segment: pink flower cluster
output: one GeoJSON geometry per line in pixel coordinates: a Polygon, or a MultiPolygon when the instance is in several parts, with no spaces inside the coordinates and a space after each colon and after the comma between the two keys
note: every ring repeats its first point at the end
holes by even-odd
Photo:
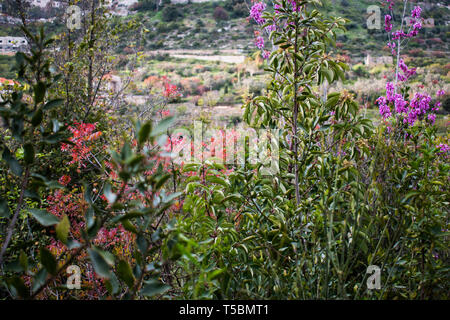
{"type": "Polygon", "coordinates": [[[415,19],[419,19],[421,15],[422,10],[420,6],[415,6],[411,13],[412,18],[415,19]]]}
{"type": "Polygon", "coordinates": [[[264,50],[262,54],[263,59],[268,59],[270,56],[270,51],[264,50]]]}
{"type": "Polygon", "coordinates": [[[255,40],[255,44],[257,48],[262,49],[264,48],[264,38],[262,36],[258,36],[255,40]]]}
{"type": "Polygon", "coordinates": [[[437,111],[439,104],[437,104],[432,109],[431,104],[431,96],[420,93],[416,93],[413,99],[409,102],[399,93],[395,94],[394,91],[395,89],[392,83],[388,82],[386,85],[386,96],[382,96],[377,99],[380,114],[385,121],[388,118],[392,117],[392,113],[390,104],[394,106],[395,113],[403,119],[403,123],[409,126],[413,126],[416,121],[425,119],[432,125],[435,123],[436,115],[431,112],[437,111]]]}
{"type": "Polygon", "coordinates": [[[416,68],[409,69],[405,63],[403,59],[400,59],[399,64],[399,66],[403,74],[400,74],[399,72],[398,77],[399,81],[405,81],[409,79],[412,76],[416,74],[416,68]]]}
{"type": "Polygon", "coordinates": [[[439,148],[439,153],[437,154],[444,154],[449,152],[450,151],[450,147],[446,144],[440,144],[438,145],[437,146],[438,150],[439,148]]]}
{"type": "Polygon", "coordinates": [[[297,1],[295,0],[288,0],[290,3],[292,7],[292,10],[295,11],[300,12],[301,10],[301,6],[297,6],[297,1]]]}
{"type": "Polygon", "coordinates": [[[276,24],[271,24],[273,25],[270,25],[265,28],[266,32],[271,33],[271,32],[276,30],[277,29],[276,24]]]}
{"type": "Polygon", "coordinates": [[[392,22],[391,24],[392,19],[391,15],[385,15],[385,29],[388,33],[389,32],[391,31],[393,27],[392,22]]]}
{"type": "MultiPolygon", "coordinates": [[[[405,123],[407,122],[411,127],[418,120],[423,119],[427,112],[431,111],[430,102],[431,104],[431,96],[426,94],[416,93],[410,104],[410,109],[408,114],[404,121],[405,123]]],[[[432,117],[428,117],[428,120],[432,121],[432,124],[434,124],[435,116],[430,116],[432,117]]]]}
{"type": "Polygon", "coordinates": [[[391,50],[392,55],[396,55],[395,54],[396,43],[394,42],[388,42],[387,46],[392,49],[391,50]]]}
{"type": "Polygon", "coordinates": [[[254,19],[256,23],[260,24],[264,24],[266,19],[262,18],[263,11],[266,9],[266,4],[263,2],[256,2],[252,7],[250,11],[250,17],[254,19]]]}
{"type": "MultiPolygon", "coordinates": [[[[402,30],[398,30],[392,33],[392,36],[393,40],[400,40],[406,38],[411,38],[417,36],[419,31],[422,27],[422,23],[420,22],[420,18],[422,9],[418,6],[415,6],[411,13],[411,17],[410,24],[412,25],[412,29],[407,33],[406,33],[402,30]]],[[[391,24],[392,19],[391,15],[386,15],[385,18],[385,29],[388,33],[389,32],[391,31],[393,27],[392,22],[391,24]]]]}

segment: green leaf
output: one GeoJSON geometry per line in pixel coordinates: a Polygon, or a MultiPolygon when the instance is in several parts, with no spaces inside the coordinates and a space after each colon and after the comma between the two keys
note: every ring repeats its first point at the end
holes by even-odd
{"type": "Polygon", "coordinates": [[[214,176],[207,176],[206,179],[207,181],[218,184],[222,185],[226,187],[230,184],[227,183],[227,181],[220,177],[214,176]]]}
{"type": "Polygon", "coordinates": [[[5,218],[5,217],[9,217],[11,213],[8,205],[7,201],[2,198],[0,198],[0,217],[5,218]]]}
{"type": "Polygon", "coordinates": [[[35,274],[33,283],[32,290],[34,293],[38,289],[44,284],[48,274],[45,268],[41,268],[38,273],[35,274]]]}
{"type": "Polygon", "coordinates": [[[110,268],[107,262],[103,256],[104,255],[100,254],[99,250],[93,248],[89,248],[88,251],[90,258],[91,261],[95,270],[95,271],[100,277],[108,279],[111,277],[110,268]]]}
{"type": "Polygon", "coordinates": [[[132,151],[129,143],[127,142],[125,142],[122,148],[121,153],[121,159],[124,161],[126,161],[133,156],[133,152],[132,151]]]}
{"type": "Polygon", "coordinates": [[[42,82],[38,82],[34,87],[35,103],[37,104],[43,101],[46,91],[46,87],[44,83],[42,82]]]}
{"type": "Polygon", "coordinates": [[[138,231],[134,225],[127,219],[123,219],[121,222],[124,229],[130,232],[137,234],[138,232],[138,231]]]}
{"type": "Polygon", "coordinates": [[[142,295],[146,296],[151,297],[155,295],[162,294],[168,291],[171,287],[160,282],[160,281],[154,279],[149,281],[148,281],[146,285],[142,288],[141,293],[142,295]]]}
{"type": "Polygon", "coordinates": [[[143,235],[141,234],[139,234],[136,239],[136,243],[140,252],[144,254],[147,250],[148,249],[148,245],[147,241],[143,235]]]}
{"type": "Polygon", "coordinates": [[[67,241],[66,246],[70,249],[75,249],[81,247],[81,245],[78,241],[70,239],[68,240],[67,241]]]}
{"type": "Polygon", "coordinates": [[[49,110],[56,107],[60,106],[64,101],[63,99],[55,99],[46,103],[43,108],[45,110],[49,110]]]}
{"type": "Polygon", "coordinates": [[[328,97],[327,102],[325,104],[325,108],[329,109],[330,108],[336,106],[340,98],[340,95],[331,95],[331,93],[328,97]]]}
{"type": "Polygon", "coordinates": [[[27,287],[25,285],[23,279],[17,276],[15,276],[7,280],[8,285],[14,287],[15,291],[16,291],[17,295],[23,298],[28,298],[29,296],[29,291],[27,287]]]}
{"type": "Polygon", "coordinates": [[[165,174],[165,175],[161,177],[155,185],[155,186],[154,190],[156,191],[160,189],[164,184],[171,176],[170,174],[165,174]]]}
{"type": "Polygon", "coordinates": [[[211,281],[215,279],[226,270],[224,269],[219,269],[211,271],[208,275],[208,280],[211,281]]]}
{"type": "Polygon", "coordinates": [[[151,126],[151,122],[148,122],[144,124],[139,131],[138,136],[139,144],[143,144],[148,138],[152,128],[151,126]]]}
{"type": "Polygon", "coordinates": [[[25,272],[28,270],[28,259],[25,252],[22,250],[20,250],[19,261],[20,266],[22,267],[25,272]]]}
{"type": "Polygon", "coordinates": [[[402,199],[402,203],[406,203],[407,202],[409,198],[414,197],[421,194],[421,192],[417,191],[412,191],[408,192],[406,196],[402,199]]]}
{"type": "Polygon", "coordinates": [[[118,293],[120,288],[120,285],[118,280],[114,273],[111,273],[111,275],[109,279],[105,280],[105,285],[108,291],[111,295],[114,295],[118,293]]]}
{"type": "Polygon", "coordinates": [[[57,119],[52,119],[53,129],[52,129],[54,133],[56,133],[60,130],[61,124],[57,119]]]}
{"type": "Polygon", "coordinates": [[[114,266],[115,262],[115,258],[113,254],[109,252],[102,250],[98,248],[95,248],[97,251],[103,258],[110,267],[114,266]]]}
{"type": "Polygon", "coordinates": [[[35,156],[35,154],[34,149],[32,144],[28,143],[24,145],[24,159],[27,164],[32,164],[34,160],[35,156]]]}
{"type": "Polygon", "coordinates": [[[67,242],[68,235],[70,228],[70,223],[67,215],[64,215],[63,217],[56,227],[56,234],[59,240],[61,240],[65,245],[67,242]]]}
{"type": "Polygon", "coordinates": [[[35,127],[39,126],[42,122],[43,118],[43,112],[41,108],[40,108],[36,110],[31,120],[31,124],[35,127]]]}
{"type": "Polygon", "coordinates": [[[40,260],[42,264],[48,272],[49,273],[53,275],[56,275],[57,271],[57,263],[55,258],[51,252],[47,249],[47,248],[43,247],[40,250],[40,260]]]}
{"type": "Polygon", "coordinates": [[[23,171],[21,166],[17,160],[13,155],[8,148],[4,147],[4,149],[2,155],[3,160],[6,161],[11,170],[12,173],[19,177],[22,175],[22,171],[23,171]]]}
{"type": "Polygon", "coordinates": [[[151,137],[155,137],[163,133],[166,133],[168,128],[173,124],[174,120],[175,120],[173,116],[162,119],[161,121],[160,121],[152,132],[151,135],[151,137]]]}
{"type": "Polygon", "coordinates": [[[119,278],[125,282],[129,288],[132,288],[134,284],[135,280],[132,270],[130,266],[126,261],[122,260],[120,260],[117,267],[117,271],[119,278]]]}
{"type": "Polygon", "coordinates": [[[33,216],[41,225],[46,226],[51,226],[59,223],[59,219],[55,216],[54,215],[49,213],[45,210],[37,209],[29,209],[30,212],[33,216]]]}
{"type": "Polygon", "coordinates": [[[17,273],[25,271],[22,265],[21,264],[19,259],[16,260],[11,262],[5,265],[4,270],[6,271],[13,272],[17,272],[17,273]]]}
{"type": "Polygon", "coordinates": [[[66,141],[63,139],[65,139],[63,135],[60,133],[56,133],[51,135],[50,135],[45,138],[44,141],[45,143],[50,144],[55,144],[61,142],[67,143],[70,141],[66,141]]]}

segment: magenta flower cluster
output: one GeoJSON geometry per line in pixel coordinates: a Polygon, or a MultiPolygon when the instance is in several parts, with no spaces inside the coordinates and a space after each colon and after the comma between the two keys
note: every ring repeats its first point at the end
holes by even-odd
{"type": "Polygon", "coordinates": [[[296,0],[288,0],[290,3],[292,7],[292,10],[295,11],[300,12],[301,10],[301,6],[297,7],[297,3],[296,0]]]}
{"type": "Polygon", "coordinates": [[[266,4],[263,2],[256,2],[252,7],[250,11],[250,17],[254,19],[256,23],[260,24],[260,25],[265,23],[265,19],[263,18],[262,17],[263,12],[266,8],[266,4]]]}
{"type": "MultiPolygon", "coordinates": [[[[421,14],[422,10],[419,6],[415,6],[413,10],[411,12],[411,18],[410,23],[412,27],[407,34],[402,30],[398,30],[392,33],[392,39],[395,40],[400,40],[406,38],[411,38],[417,36],[419,31],[422,27],[422,23],[420,21],[421,14]]],[[[392,20],[392,16],[390,15],[385,15],[385,29],[388,33],[389,32],[393,29],[392,20]]]]}
{"type": "Polygon", "coordinates": [[[415,19],[419,19],[421,15],[422,10],[420,6],[415,6],[411,13],[412,18],[415,19]]]}
{"type": "Polygon", "coordinates": [[[265,28],[266,32],[270,34],[271,32],[276,30],[277,29],[276,24],[272,24],[270,25],[269,25],[265,28]]]}
{"type": "MultiPolygon", "coordinates": [[[[395,86],[392,82],[387,82],[386,87],[386,95],[378,98],[376,102],[379,106],[379,110],[380,114],[384,120],[391,118],[395,114],[397,119],[407,126],[413,126],[417,121],[424,120],[433,125],[436,119],[435,111],[437,111],[441,104],[438,101],[433,108],[431,105],[431,96],[423,93],[416,93],[413,99],[407,101],[402,94],[396,92],[396,87],[401,85],[396,81],[395,86]]],[[[392,40],[398,40],[404,38],[408,38],[416,36],[423,25],[419,22],[422,10],[418,5],[411,12],[411,23],[412,27],[408,33],[403,32],[403,30],[399,30],[392,33],[392,40]]],[[[411,77],[416,74],[416,68],[409,68],[401,57],[398,61],[399,72],[395,74],[395,78],[400,82],[406,81],[411,77]]],[[[393,28],[391,15],[385,15],[385,31],[390,32],[393,28]]],[[[395,54],[396,43],[392,41],[387,44],[392,51],[392,54],[395,54]]],[[[392,10],[393,2],[392,0],[385,1],[389,4],[389,9],[392,10]]],[[[437,97],[446,93],[442,90],[437,91],[437,97]]]]}
{"type": "Polygon", "coordinates": [[[399,66],[403,74],[399,73],[398,76],[398,80],[403,82],[404,81],[408,80],[410,77],[416,74],[416,68],[409,69],[402,58],[399,61],[399,66]]]}
{"type": "Polygon", "coordinates": [[[392,22],[391,24],[392,19],[391,15],[385,15],[385,31],[389,32],[391,31],[393,27],[392,22]]]}
{"type": "MultiPolygon", "coordinates": [[[[430,111],[432,111],[430,104],[431,102],[431,96],[424,94],[420,93],[416,93],[413,99],[411,100],[409,109],[404,120],[404,123],[408,123],[411,127],[418,120],[424,119],[426,114],[430,111]]],[[[435,118],[435,114],[428,114],[427,119],[434,125],[435,118]]]]}
{"type": "Polygon", "coordinates": [[[439,150],[438,154],[444,154],[449,152],[450,151],[450,147],[446,144],[440,144],[436,146],[439,150]]]}
{"type": "Polygon", "coordinates": [[[445,95],[445,91],[443,90],[438,90],[436,94],[438,97],[443,96],[445,95]]]}
{"type": "Polygon", "coordinates": [[[257,48],[262,49],[264,48],[264,38],[262,36],[258,36],[255,40],[255,44],[257,48]]]}
{"type": "Polygon", "coordinates": [[[431,107],[431,102],[432,98],[428,94],[416,93],[413,99],[409,102],[399,93],[396,94],[394,85],[390,81],[386,85],[386,96],[382,96],[377,99],[380,114],[383,118],[385,120],[393,116],[390,105],[394,105],[395,114],[400,117],[405,125],[412,126],[419,120],[427,120],[432,126],[435,122],[436,116],[433,112],[438,110],[440,105],[439,101],[434,107],[431,107]]]}

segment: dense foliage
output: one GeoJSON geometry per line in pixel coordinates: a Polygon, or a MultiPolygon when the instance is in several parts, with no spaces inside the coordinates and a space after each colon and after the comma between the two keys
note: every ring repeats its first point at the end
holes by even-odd
{"type": "MultiPolygon", "coordinates": [[[[77,34],[66,33],[55,39],[46,37],[43,28],[36,35],[23,26],[33,50],[16,55],[18,80],[23,84],[3,92],[0,104],[0,148],[2,156],[0,164],[1,296],[6,298],[69,299],[448,299],[449,285],[448,217],[449,199],[449,157],[448,136],[438,136],[433,117],[443,93],[440,89],[433,105],[430,93],[412,92],[406,81],[413,72],[400,57],[408,36],[420,31],[420,25],[404,26],[405,12],[389,44],[394,51],[395,63],[385,94],[378,99],[384,121],[375,126],[362,111],[349,91],[327,93],[322,88],[344,80],[348,64],[332,52],[339,32],[345,32],[346,19],[325,16],[317,10],[320,0],[273,0],[273,7],[254,1],[249,15],[260,29],[255,35],[255,44],[264,60],[270,81],[258,97],[246,97],[244,118],[247,130],[223,130],[212,133],[206,122],[179,129],[166,108],[168,103],[179,98],[178,88],[166,78],[148,77],[148,83],[157,97],[146,110],[136,110],[137,119],[115,118],[118,93],[100,94],[102,82],[114,62],[108,42],[119,38],[120,28],[139,33],[141,26],[108,24],[107,14],[92,2],[90,24],[77,34]],[[73,289],[67,281],[71,265],[81,269],[81,288],[73,289]],[[369,288],[367,280],[374,265],[381,269],[381,286],[377,289],[369,288]],[[55,53],[48,50],[56,42],[69,45],[55,53]],[[268,133],[256,137],[253,132],[268,133]]],[[[419,24],[420,10],[416,6],[411,14],[419,24]]],[[[217,20],[226,19],[223,9],[217,9],[217,20]]],[[[386,18],[386,31],[392,32],[391,19],[386,18]]],[[[178,12],[162,12],[168,19],[178,12]]],[[[141,1],[139,9],[154,2],[141,1]]]]}

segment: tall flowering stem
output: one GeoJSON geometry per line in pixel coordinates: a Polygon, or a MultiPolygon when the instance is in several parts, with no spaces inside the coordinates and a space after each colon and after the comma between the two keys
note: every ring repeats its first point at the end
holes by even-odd
{"type": "Polygon", "coordinates": [[[327,55],[327,45],[334,42],[330,39],[335,36],[336,29],[343,28],[345,20],[341,18],[325,20],[315,8],[318,1],[277,0],[273,2],[273,11],[267,9],[267,5],[261,1],[255,2],[250,11],[250,16],[260,28],[261,32],[256,33],[255,46],[263,52],[263,57],[267,59],[269,67],[273,72],[274,85],[269,90],[268,97],[273,93],[282,98],[279,104],[286,107],[281,110],[274,110],[276,117],[283,123],[289,123],[286,143],[292,156],[288,169],[294,176],[295,194],[295,201],[298,206],[300,202],[301,168],[304,164],[302,158],[306,153],[300,154],[299,129],[305,127],[304,119],[305,107],[316,98],[311,92],[315,83],[320,84],[326,80],[330,83],[343,76],[346,66],[341,65],[340,62],[327,55]],[[268,34],[268,38],[278,48],[270,53],[264,49],[264,33],[268,34]]]}
{"type": "MultiPolygon", "coordinates": [[[[394,27],[392,23],[393,11],[393,0],[386,0],[390,12],[385,17],[385,29],[388,33],[389,37],[388,47],[390,47],[393,55],[396,55],[395,74],[393,82],[387,82],[386,87],[386,95],[382,96],[377,99],[380,114],[385,121],[392,120],[396,123],[397,128],[408,136],[403,130],[408,128],[414,126],[416,122],[424,120],[430,125],[434,125],[436,117],[434,113],[440,106],[439,102],[433,106],[431,104],[432,97],[426,93],[416,93],[410,101],[406,100],[408,96],[407,87],[402,87],[403,83],[416,74],[416,68],[409,68],[401,57],[401,51],[405,41],[417,36],[419,31],[422,27],[421,18],[422,9],[416,5],[412,10],[409,19],[406,16],[406,12],[408,0],[403,0],[403,13],[399,29],[391,33],[394,27]],[[407,20],[409,20],[409,29],[405,32],[406,26],[407,20]]],[[[387,126],[391,130],[392,126],[387,126]]]]}

